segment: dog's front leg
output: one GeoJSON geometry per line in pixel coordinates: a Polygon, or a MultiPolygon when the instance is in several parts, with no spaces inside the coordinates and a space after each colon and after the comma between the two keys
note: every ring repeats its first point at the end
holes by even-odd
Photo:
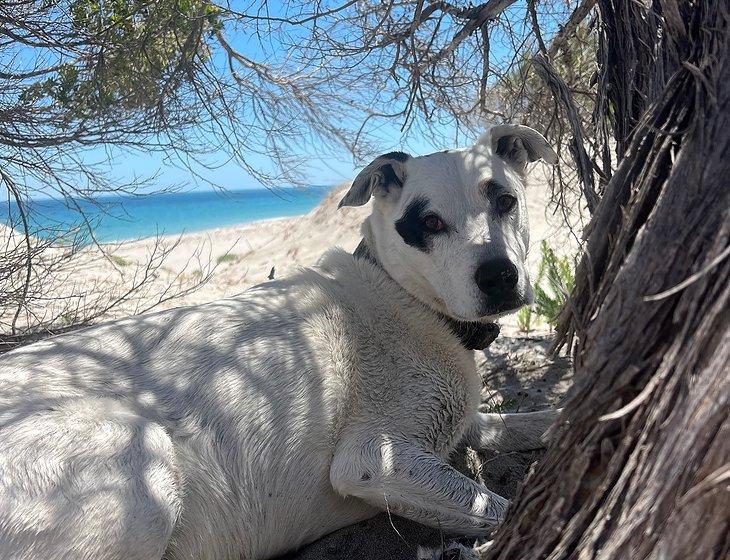
{"type": "Polygon", "coordinates": [[[341,442],[336,449],[330,472],[330,478],[334,488],[343,496],[354,496],[362,499],[370,504],[412,520],[456,534],[482,535],[487,533],[501,521],[508,502],[503,498],[458,472],[435,455],[430,453],[413,443],[384,436],[376,440],[363,441],[353,440],[341,442]]]}
{"type": "Polygon", "coordinates": [[[496,414],[492,413],[478,413],[473,423],[465,435],[465,443],[475,449],[487,449],[505,452],[516,451],[526,451],[545,448],[551,437],[550,427],[554,424],[561,410],[546,410],[537,412],[496,414]]]}

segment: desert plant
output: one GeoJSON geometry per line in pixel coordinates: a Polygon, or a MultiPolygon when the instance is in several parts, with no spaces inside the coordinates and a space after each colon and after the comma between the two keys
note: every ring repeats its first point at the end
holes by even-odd
{"type": "Polygon", "coordinates": [[[534,326],[533,319],[536,319],[533,308],[532,306],[527,306],[522,308],[521,308],[517,314],[517,319],[518,327],[519,331],[528,334],[533,330],[534,326]]]}
{"type": "Polygon", "coordinates": [[[543,317],[548,324],[554,326],[563,308],[569,293],[572,291],[574,283],[574,268],[570,258],[557,256],[545,240],[541,242],[541,258],[537,280],[534,287],[535,295],[534,311],[538,315],[543,317]]]}
{"type": "Polygon", "coordinates": [[[132,264],[130,260],[126,259],[123,257],[117,255],[111,254],[112,255],[108,255],[110,260],[117,266],[120,267],[124,267],[128,266],[132,264]]]}
{"type": "Polygon", "coordinates": [[[76,318],[75,313],[67,312],[62,314],[58,317],[57,322],[58,326],[67,326],[72,325],[76,322],[76,318]]]}
{"type": "Polygon", "coordinates": [[[515,398],[509,397],[504,397],[500,402],[492,403],[494,402],[489,402],[484,410],[487,413],[502,414],[510,412],[514,412],[519,404],[515,398]]]}
{"type": "Polygon", "coordinates": [[[231,253],[225,253],[225,254],[218,256],[216,260],[216,264],[234,263],[239,260],[239,256],[235,254],[231,253]]]}

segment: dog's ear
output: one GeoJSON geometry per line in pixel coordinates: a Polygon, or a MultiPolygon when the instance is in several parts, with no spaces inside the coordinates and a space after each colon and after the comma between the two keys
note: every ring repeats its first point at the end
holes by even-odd
{"type": "Polygon", "coordinates": [[[378,157],[361,171],[354,180],[350,189],[340,202],[338,208],[345,206],[360,206],[365,204],[372,195],[384,196],[393,189],[400,189],[405,181],[405,163],[411,156],[402,152],[392,152],[378,157]]]}
{"type": "Polygon", "coordinates": [[[558,156],[543,135],[529,127],[521,125],[498,125],[491,128],[485,135],[492,148],[493,153],[501,157],[521,173],[524,173],[527,164],[542,159],[551,164],[557,164],[558,156]]]}

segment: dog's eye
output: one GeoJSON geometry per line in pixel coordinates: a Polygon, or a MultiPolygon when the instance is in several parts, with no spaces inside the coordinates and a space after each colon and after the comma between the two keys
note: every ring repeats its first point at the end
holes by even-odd
{"type": "Polygon", "coordinates": [[[446,229],[446,225],[438,216],[434,215],[427,215],[424,220],[424,224],[427,230],[432,233],[438,233],[446,229]]]}
{"type": "Polygon", "coordinates": [[[501,194],[497,199],[497,209],[500,214],[505,214],[511,211],[514,207],[517,201],[516,197],[509,194],[501,194]]]}

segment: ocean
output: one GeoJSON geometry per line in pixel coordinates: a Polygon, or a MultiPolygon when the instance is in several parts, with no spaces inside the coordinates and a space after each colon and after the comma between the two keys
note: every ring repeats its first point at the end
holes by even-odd
{"type": "MultiPolygon", "coordinates": [[[[52,199],[34,199],[28,203],[31,231],[34,235],[45,238],[57,237],[60,231],[69,231],[83,223],[79,209],[83,211],[98,242],[116,242],[160,235],[170,235],[249,223],[260,220],[303,215],[313,209],[330,191],[332,187],[309,187],[305,189],[283,188],[272,191],[267,189],[224,191],[181,192],[134,196],[124,195],[108,195],[98,197],[96,205],[76,198],[71,203],[52,199]]],[[[0,204],[1,221],[7,225],[14,221],[17,225],[17,206],[13,203],[0,204]]],[[[87,234],[80,243],[88,243],[90,239],[87,234]]]]}

